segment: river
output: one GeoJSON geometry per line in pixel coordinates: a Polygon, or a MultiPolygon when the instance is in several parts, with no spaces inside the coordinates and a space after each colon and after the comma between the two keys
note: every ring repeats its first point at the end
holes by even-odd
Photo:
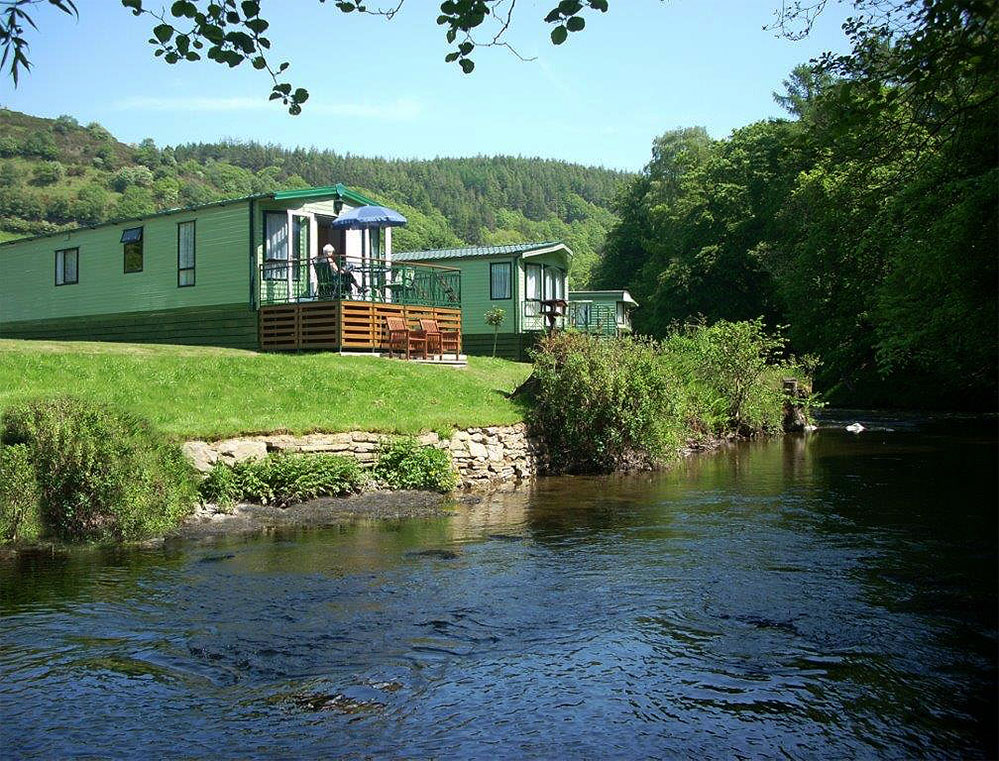
{"type": "Polygon", "coordinates": [[[842,426],[863,413],[827,416],[824,428],[810,434],[739,446],[688,461],[671,472],[619,477],[548,479],[438,518],[356,523],[340,527],[149,549],[26,553],[0,562],[0,744],[3,758],[702,758],[945,758],[997,755],[997,456],[995,420],[863,415],[870,430],[851,435],[842,426]]]}

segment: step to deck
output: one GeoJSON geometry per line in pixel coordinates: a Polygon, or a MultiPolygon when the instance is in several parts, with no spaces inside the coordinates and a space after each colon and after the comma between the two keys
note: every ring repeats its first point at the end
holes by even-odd
{"type": "Polygon", "coordinates": [[[463,367],[467,366],[467,355],[460,354],[456,360],[452,355],[447,355],[443,358],[433,357],[429,357],[425,359],[420,357],[413,357],[407,360],[400,356],[390,357],[387,352],[356,352],[344,351],[339,353],[342,356],[375,357],[386,359],[392,359],[396,361],[407,361],[413,363],[457,367],[463,367]]]}

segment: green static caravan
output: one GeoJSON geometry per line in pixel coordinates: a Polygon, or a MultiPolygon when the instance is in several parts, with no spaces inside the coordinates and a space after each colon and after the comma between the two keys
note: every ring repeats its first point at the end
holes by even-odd
{"type": "Polygon", "coordinates": [[[627,290],[587,290],[585,291],[570,291],[567,320],[570,327],[583,332],[607,336],[619,336],[632,333],[632,329],[630,311],[638,306],[627,290]]]}
{"type": "MultiPolygon", "coordinates": [[[[467,354],[491,355],[495,330],[485,322],[485,312],[498,307],[505,310],[505,319],[500,327],[496,343],[496,356],[523,361],[528,359],[528,351],[547,326],[541,302],[551,299],[567,300],[567,276],[573,254],[568,247],[556,241],[519,244],[402,252],[393,254],[396,263],[430,263],[458,268],[461,272],[462,345],[467,354]]],[[[565,316],[556,319],[555,327],[566,327],[565,316]]]]}
{"type": "Polygon", "coordinates": [[[317,286],[318,254],[329,244],[340,262],[355,265],[358,270],[350,291],[339,291],[326,301],[372,301],[385,299],[391,259],[391,228],[335,229],[332,223],[342,212],[376,203],[342,185],[273,192],[164,211],[150,215],[0,244],[0,338],[11,338],[193,344],[261,349],[260,309],[275,305],[307,307],[314,313],[321,296],[317,286]],[[380,279],[375,285],[375,261],[380,279]]]}

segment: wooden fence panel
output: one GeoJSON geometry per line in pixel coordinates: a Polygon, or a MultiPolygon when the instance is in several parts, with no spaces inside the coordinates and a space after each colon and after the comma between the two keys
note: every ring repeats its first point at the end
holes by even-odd
{"type": "Polygon", "coordinates": [[[353,302],[343,301],[341,305],[340,333],[341,337],[341,349],[351,350],[371,349],[373,342],[373,316],[374,304],[367,302],[353,302]]]}
{"type": "Polygon", "coordinates": [[[261,351],[296,351],[299,347],[299,310],[296,305],[261,307],[259,311],[259,340],[261,351]]]}
{"type": "Polygon", "coordinates": [[[259,344],[262,351],[326,350],[383,350],[388,348],[387,316],[400,316],[404,318],[412,329],[419,329],[419,319],[435,319],[443,330],[461,330],[461,310],[376,302],[343,301],[339,302],[313,302],[284,305],[262,306],[259,311],[259,344]]]}
{"type": "Polygon", "coordinates": [[[340,349],[340,311],[338,302],[315,302],[299,304],[300,313],[299,322],[300,343],[298,348],[305,350],[340,349]]]}

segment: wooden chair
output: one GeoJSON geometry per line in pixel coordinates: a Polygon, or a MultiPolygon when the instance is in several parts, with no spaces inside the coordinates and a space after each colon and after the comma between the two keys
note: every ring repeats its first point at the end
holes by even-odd
{"type": "Polygon", "coordinates": [[[394,358],[396,349],[409,360],[415,351],[419,351],[424,359],[427,359],[428,337],[424,332],[410,329],[405,318],[385,316],[389,335],[389,356],[394,358]]]}
{"type": "Polygon", "coordinates": [[[444,353],[454,352],[456,361],[460,357],[460,332],[455,330],[442,330],[435,319],[419,319],[423,334],[427,337],[429,353],[434,353],[433,348],[437,349],[437,354],[443,358],[444,353]]]}

